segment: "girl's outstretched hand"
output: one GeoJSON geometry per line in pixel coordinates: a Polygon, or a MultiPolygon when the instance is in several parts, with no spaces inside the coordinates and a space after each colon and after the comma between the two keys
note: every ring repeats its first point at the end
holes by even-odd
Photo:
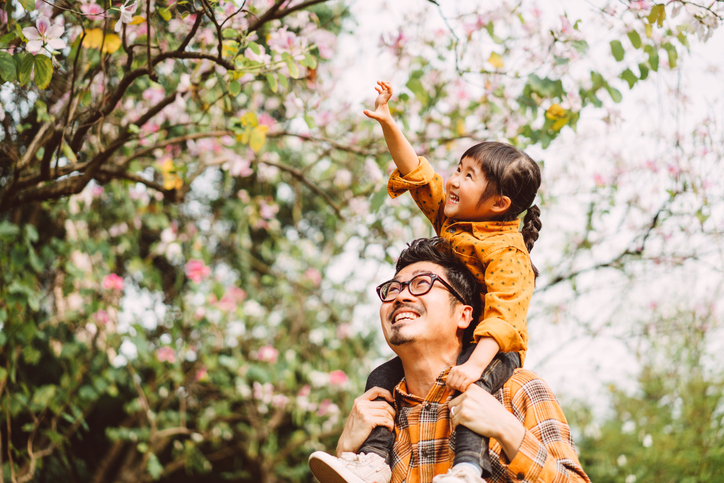
{"type": "Polygon", "coordinates": [[[378,81],[375,90],[377,91],[378,95],[375,101],[375,110],[373,111],[367,110],[363,111],[366,116],[379,122],[390,120],[391,116],[388,105],[388,102],[392,95],[393,91],[390,82],[378,81]]]}

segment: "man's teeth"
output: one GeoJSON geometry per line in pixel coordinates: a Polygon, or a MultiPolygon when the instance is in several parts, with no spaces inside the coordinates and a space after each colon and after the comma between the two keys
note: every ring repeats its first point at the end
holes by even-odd
{"type": "Polygon", "coordinates": [[[417,318],[417,314],[410,312],[403,312],[396,315],[394,321],[398,322],[402,320],[412,320],[417,318]]]}

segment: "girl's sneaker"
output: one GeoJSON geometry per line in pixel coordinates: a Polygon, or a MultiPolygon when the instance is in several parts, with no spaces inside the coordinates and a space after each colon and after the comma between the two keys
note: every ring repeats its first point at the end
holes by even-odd
{"type": "Polygon", "coordinates": [[[480,473],[471,468],[472,465],[462,464],[452,468],[445,474],[438,475],[433,478],[432,483],[485,483],[485,480],[482,479],[480,473]]]}
{"type": "Polygon", "coordinates": [[[374,453],[357,454],[349,452],[344,452],[339,459],[320,450],[311,454],[309,460],[309,468],[320,483],[389,483],[391,478],[391,469],[382,457],[374,453]]]}

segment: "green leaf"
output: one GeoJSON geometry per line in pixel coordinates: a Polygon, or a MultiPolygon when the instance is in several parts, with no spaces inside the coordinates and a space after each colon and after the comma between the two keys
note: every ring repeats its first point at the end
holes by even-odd
{"type": "Polygon", "coordinates": [[[291,56],[287,56],[285,60],[291,77],[297,80],[300,76],[299,70],[294,60],[291,56]]]}
{"type": "Polygon", "coordinates": [[[644,49],[648,56],[648,65],[654,72],[658,71],[659,59],[657,50],[653,47],[648,45],[644,49]]]}
{"type": "Polygon", "coordinates": [[[588,43],[584,40],[574,40],[570,42],[576,51],[580,53],[584,53],[588,48],[588,43]]]}
{"type": "Polygon", "coordinates": [[[627,33],[628,37],[632,45],[635,49],[639,49],[640,48],[642,44],[640,35],[634,30],[631,31],[627,33]]]}
{"type": "Polygon", "coordinates": [[[6,44],[10,42],[16,38],[17,37],[17,33],[13,31],[10,32],[0,37],[0,44],[6,44]]]}
{"type": "Polygon", "coordinates": [[[310,115],[306,114],[304,115],[304,119],[307,125],[310,129],[314,129],[317,127],[316,123],[312,117],[310,115]]]}
{"type": "Polygon", "coordinates": [[[387,197],[387,185],[383,183],[380,188],[372,197],[370,201],[370,212],[378,212],[384,203],[387,197]]]}
{"type": "Polygon", "coordinates": [[[0,238],[4,238],[11,239],[17,236],[20,232],[19,227],[7,221],[2,221],[4,222],[0,222],[0,238]]]}
{"type": "Polygon", "coordinates": [[[254,54],[259,55],[261,54],[261,49],[259,45],[255,42],[254,43],[253,41],[248,43],[248,48],[250,48],[254,54]]]}
{"type": "Polygon", "coordinates": [[[239,36],[237,29],[227,28],[222,31],[222,36],[225,38],[237,38],[239,36]]]}
{"type": "Polygon", "coordinates": [[[56,391],[56,386],[52,385],[44,385],[37,389],[33,395],[32,401],[36,404],[41,407],[47,407],[51,399],[55,397],[56,391]]]}
{"type": "Polygon", "coordinates": [[[494,33],[494,25],[492,21],[491,21],[486,25],[486,29],[491,39],[497,44],[502,44],[504,41],[494,33]]]}
{"type": "Polygon", "coordinates": [[[278,89],[278,85],[277,80],[274,74],[270,73],[266,73],[266,78],[271,90],[275,93],[276,93],[278,89]]]}
{"type": "Polygon", "coordinates": [[[239,82],[237,81],[232,81],[229,85],[229,93],[234,97],[238,96],[240,94],[241,90],[241,86],[239,82]]]}
{"type": "Polygon", "coordinates": [[[17,80],[17,71],[16,67],[15,62],[10,54],[6,52],[0,52],[0,75],[4,81],[9,82],[17,80]]]}
{"type": "Polygon", "coordinates": [[[35,10],[35,1],[33,0],[19,0],[19,2],[25,11],[29,13],[35,10]]]}
{"type": "Polygon", "coordinates": [[[282,75],[283,74],[278,74],[278,81],[282,88],[287,89],[289,86],[289,81],[286,76],[282,75]]]}
{"type": "Polygon", "coordinates": [[[625,52],[621,43],[619,40],[612,40],[610,44],[613,56],[614,56],[615,60],[619,62],[623,60],[625,52]]]}
{"type": "Polygon", "coordinates": [[[76,163],[77,161],[77,156],[72,150],[70,146],[67,142],[63,142],[62,145],[62,151],[64,156],[72,163],[76,163]]]}
{"type": "Polygon", "coordinates": [[[663,22],[666,18],[665,5],[661,4],[658,4],[653,6],[649,15],[647,18],[650,24],[657,23],[659,27],[663,27],[663,22]]]}
{"type": "Polygon", "coordinates": [[[4,382],[6,380],[7,376],[7,372],[5,368],[1,367],[0,368],[0,383],[4,382]]]}
{"type": "Polygon", "coordinates": [[[148,453],[148,457],[147,470],[149,474],[154,480],[158,480],[162,475],[164,473],[164,469],[156,455],[152,453],[148,453]]]}
{"type": "Polygon", "coordinates": [[[620,103],[622,99],[622,95],[621,92],[616,89],[612,87],[607,85],[606,89],[614,102],[616,103],[620,103]]]}
{"type": "Polygon", "coordinates": [[[649,70],[648,66],[644,63],[640,63],[638,66],[640,71],[640,76],[638,77],[642,80],[644,80],[648,77],[649,71],[649,70]]]}
{"type": "Polygon", "coordinates": [[[129,133],[136,134],[138,134],[140,131],[140,127],[135,124],[129,124],[127,128],[129,133]]]}
{"type": "Polygon", "coordinates": [[[315,57],[307,52],[304,59],[301,62],[302,65],[311,69],[316,69],[317,65],[317,61],[315,57]]]}
{"type": "Polygon", "coordinates": [[[624,80],[628,83],[630,89],[633,88],[633,87],[638,80],[638,77],[629,69],[625,69],[619,77],[624,80]]]}
{"type": "Polygon", "coordinates": [[[165,21],[169,21],[172,17],[172,15],[168,8],[160,8],[162,9],[157,9],[157,11],[165,21]]]}
{"type": "Polygon", "coordinates": [[[25,55],[20,64],[18,75],[18,80],[20,85],[24,85],[28,83],[34,64],[34,56],[30,54],[25,55]]]}
{"type": "Polygon", "coordinates": [[[34,243],[38,241],[39,237],[37,229],[31,224],[29,223],[24,226],[26,239],[34,243]]]}
{"type": "Polygon", "coordinates": [[[52,62],[50,58],[40,54],[35,56],[34,60],[35,70],[35,84],[41,89],[46,89],[48,86],[52,78],[53,72],[52,62]]]}
{"type": "Polygon", "coordinates": [[[413,77],[407,82],[406,86],[424,106],[429,102],[429,96],[426,90],[419,79],[413,77]]]}
{"type": "Polygon", "coordinates": [[[675,47],[670,43],[666,43],[662,46],[667,52],[668,56],[668,60],[670,68],[676,68],[678,58],[678,54],[675,47]]]}

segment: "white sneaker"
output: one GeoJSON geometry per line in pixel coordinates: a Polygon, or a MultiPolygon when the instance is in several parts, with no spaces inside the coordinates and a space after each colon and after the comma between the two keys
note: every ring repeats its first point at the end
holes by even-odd
{"type": "Polygon", "coordinates": [[[459,465],[452,468],[445,474],[438,475],[433,478],[432,483],[485,483],[485,481],[475,469],[468,465],[459,465]]]}
{"type": "Polygon", "coordinates": [[[391,469],[382,457],[374,453],[364,453],[359,455],[351,452],[344,452],[340,458],[333,456],[321,451],[316,451],[309,456],[309,468],[320,483],[389,483],[391,478],[391,469]]]}

